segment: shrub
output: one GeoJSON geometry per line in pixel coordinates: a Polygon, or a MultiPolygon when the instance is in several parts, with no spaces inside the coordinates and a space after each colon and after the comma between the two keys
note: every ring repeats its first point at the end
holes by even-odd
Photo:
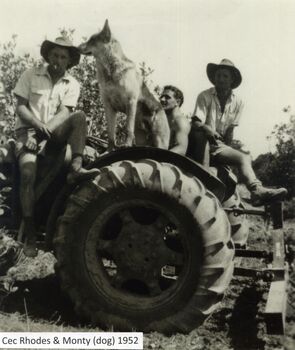
{"type": "Polygon", "coordinates": [[[276,150],[273,154],[269,153],[258,156],[253,163],[254,169],[257,175],[266,185],[287,187],[288,193],[288,197],[291,198],[295,196],[295,119],[291,115],[289,122],[276,125],[272,133],[272,137],[274,137],[276,141],[276,150]]]}

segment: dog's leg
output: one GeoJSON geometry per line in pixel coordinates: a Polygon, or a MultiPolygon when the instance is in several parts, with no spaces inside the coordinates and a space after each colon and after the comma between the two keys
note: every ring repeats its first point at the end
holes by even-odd
{"type": "Polygon", "coordinates": [[[109,151],[113,151],[116,147],[116,113],[113,109],[108,103],[104,103],[105,113],[106,118],[107,122],[108,142],[108,146],[107,150],[109,151]]]}
{"type": "Polygon", "coordinates": [[[135,128],[135,119],[137,106],[137,102],[138,98],[137,97],[129,100],[129,104],[128,104],[126,113],[127,115],[127,131],[126,146],[128,147],[132,146],[135,140],[134,130],[135,128]]]}

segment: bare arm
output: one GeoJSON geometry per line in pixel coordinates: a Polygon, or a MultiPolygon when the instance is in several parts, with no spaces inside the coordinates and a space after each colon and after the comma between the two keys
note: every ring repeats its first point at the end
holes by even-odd
{"type": "Polygon", "coordinates": [[[175,153],[177,153],[181,155],[185,155],[187,150],[188,144],[188,135],[190,131],[190,125],[189,121],[182,116],[176,120],[175,133],[174,146],[169,150],[175,153]]]}
{"type": "Polygon", "coordinates": [[[224,136],[224,142],[228,145],[230,145],[232,143],[234,136],[234,128],[238,126],[240,121],[244,106],[243,102],[241,101],[239,105],[239,106],[235,112],[235,116],[233,121],[232,123],[227,129],[224,136]]]}
{"type": "Polygon", "coordinates": [[[200,121],[194,121],[193,124],[195,126],[201,131],[210,139],[210,138],[214,140],[219,139],[221,139],[221,137],[219,133],[213,130],[210,126],[205,124],[200,121]]]}
{"type": "Polygon", "coordinates": [[[48,128],[52,133],[64,123],[69,117],[70,113],[73,109],[74,108],[64,106],[63,104],[59,104],[61,105],[59,106],[56,114],[51,118],[47,124],[46,124],[48,128]]]}
{"type": "Polygon", "coordinates": [[[46,125],[36,118],[33,113],[29,110],[28,106],[28,102],[29,101],[24,98],[17,95],[16,96],[17,100],[17,104],[16,111],[19,118],[31,127],[34,128],[39,131],[43,134],[45,138],[50,138],[50,132],[47,128],[46,125]]]}
{"type": "Polygon", "coordinates": [[[212,129],[212,127],[206,124],[206,122],[208,111],[208,104],[205,97],[204,93],[200,93],[202,94],[199,94],[196,101],[195,108],[193,114],[193,123],[194,127],[195,127],[204,133],[207,137],[210,141],[210,139],[214,141],[221,138],[221,137],[216,131],[212,129]]]}
{"type": "Polygon", "coordinates": [[[234,127],[236,126],[230,126],[226,131],[224,138],[224,140],[225,144],[230,145],[232,143],[234,135],[234,127]]]}

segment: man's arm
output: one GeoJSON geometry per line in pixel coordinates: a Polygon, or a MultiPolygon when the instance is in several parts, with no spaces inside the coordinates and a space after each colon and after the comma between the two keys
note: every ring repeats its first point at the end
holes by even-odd
{"type": "Polygon", "coordinates": [[[62,125],[63,125],[65,121],[69,118],[70,114],[73,113],[76,107],[78,101],[80,90],[80,85],[75,79],[71,78],[69,88],[59,105],[57,110],[55,114],[49,121],[46,126],[53,132],[62,125]]]}
{"type": "Polygon", "coordinates": [[[29,110],[28,105],[28,100],[20,96],[16,95],[17,101],[16,112],[19,118],[23,121],[28,125],[42,133],[46,139],[48,139],[52,136],[49,130],[46,125],[36,118],[33,113],[29,110]]]}
{"type": "Polygon", "coordinates": [[[212,129],[211,126],[205,124],[197,120],[194,120],[193,122],[193,126],[197,128],[199,130],[203,132],[206,136],[209,142],[215,141],[222,138],[220,134],[212,129]]]}
{"type": "Polygon", "coordinates": [[[244,107],[244,103],[241,101],[240,102],[237,109],[236,108],[234,120],[233,119],[232,123],[227,129],[224,136],[224,140],[225,144],[229,145],[232,143],[234,136],[234,128],[238,126],[240,121],[241,117],[244,107]]]}
{"type": "Polygon", "coordinates": [[[233,125],[229,127],[228,127],[225,133],[224,138],[224,143],[227,145],[231,145],[231,144],[233,140],[234,134],[234,130],[235,126],[233,125]]]}
{"type": "Polygon", "coordinates": [[[186,117],[181,116],[176,120],[174,146],[169,150],[175,153],[177,153],[181,155],[185,155],[187,150],[188,144],[188,137],[190,130],[190,124],[188,120],[184,118],[186,117]]]}
{"type": "Polygon", "coordinates": [[[49,121],[46,125],[47,125],[48,129],[53,133],[60,127],[68,120],[69,116],[73,109],[72,107],[65,106],[62,104],[60,104],[56,113],[49,121]]]}
{"type": "Polygon", "coordinates": [[[222,137],[214,130],[213,130],[211,126],[206,124],[208,109],[206,101],[206,98],[204,92],[199,94],[196,101],[195,108],[193,114],[193,126],[203,132],[207,137],[209,139],[214,140],[219,139],[222,137]]]}

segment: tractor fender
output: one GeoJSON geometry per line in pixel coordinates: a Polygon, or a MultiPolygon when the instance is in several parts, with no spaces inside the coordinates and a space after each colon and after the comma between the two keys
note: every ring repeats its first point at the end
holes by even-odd
{"type": "Polygon", "coordinates": [[[129,148],[122,148],[112,152],[103,155],[91,164],[91,168],[101,168],[118,161],[128,160],[133,161],[144,159],[150,159],[161,162],[172,164],[180,168],[181,170],[198,178],[208,190],[212,192],[219,200],[221,203],[224,199],[225,193],[225,186],[221,180],[208,171],[206,167],[185,156],[180,155],[170,151],[153,147],[131,147],[129,148]]]}
{"type": "MultiPolygon", "coordinates": [[[[212,174],[203,166],[189,158],[166,150],[152,147],[131,147],[127,148],[121,148],[109,153],[104,154],[97,159],[86,168],[101,168],[116,162],[126,160],[134,161],[142,159],[151,159],[160,162],[172,164],[178,167],[186,173],[194,176],[200,180],[207,189],[211,192],[222,202],[225,196],[226,188],[222,181],[212,174]]],[[[48,250],[52,250],[52,241],[56,230],[58,217],[63,214],[65,202],[76,186],[70,185],[65,185],[57,196],[51,208],[46,225],[46,246],[48,250]]]]}

